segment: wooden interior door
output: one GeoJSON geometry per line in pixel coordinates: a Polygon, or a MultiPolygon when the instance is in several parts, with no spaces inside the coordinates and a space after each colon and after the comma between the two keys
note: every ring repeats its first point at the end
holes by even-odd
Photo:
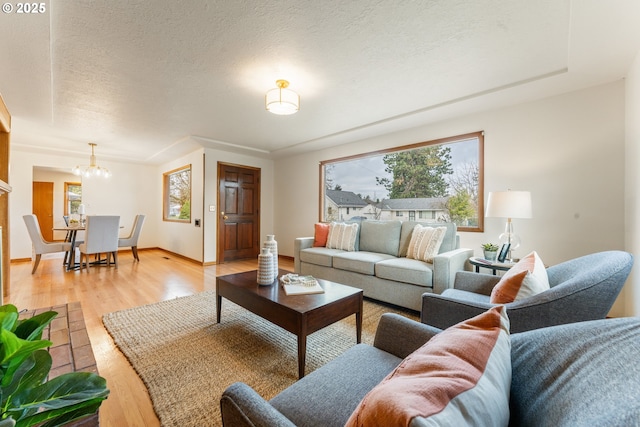
{"type": "Polygon", "coordinates": [[[218,163],[218,226],[217,263],[226,261],[251,258],[256,258],[260,248],[260,169],[246,167],[221,163],[218,163]]]}
{"type": "Polygon", "coordinates": [[[37,182],[33,181],[32,204],[32,209],[38,220],[43,238],[48,241],[53,241],[53,182],[37,182]]]}

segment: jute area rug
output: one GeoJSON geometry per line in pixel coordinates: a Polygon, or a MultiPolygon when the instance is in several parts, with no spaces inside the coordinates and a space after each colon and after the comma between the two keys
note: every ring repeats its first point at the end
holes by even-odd
{"type": "MultiPolygon", "coordinates": [[[[217,325],[215,317],[215,291],[209,291],[198,294],[103,315],[103,323],[115,342],[147,386],[153,405],[162,425],[166,427],[213,426],[221,425],[219,402],[222,392],[231,384],[238,381],[245,382],[268,400],[297,380],[297,341],[295,336],[225,299],[222,303],[221,323],[217,325]]],[[[341,354],[355,344],[355,315],[310,335],[307,340],[306,373],[313,371],[341,354]]],[[[365,300],[364,304],[362,342],[372,344],[379,317],[385,312],[395,312],[418,320],[414,313],[396,310],[387,306],[365,300]]]]}

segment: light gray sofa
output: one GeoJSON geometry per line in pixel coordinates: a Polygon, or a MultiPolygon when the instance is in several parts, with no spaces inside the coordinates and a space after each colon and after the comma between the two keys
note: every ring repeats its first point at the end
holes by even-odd
{"type": "MultiPolygon", "coordinates": [[[[512,374],[510,394],[510,426],[552,426],[556,427],[605,426],[640,426],[640,334],[640,318],[618,318],[575,323],[544,328],[511,335],[511,354],[512,374]]],[[[301,379],[269,401],[265,400],[245,383],[233,383],[223,394],[220,402],[224,426],[280,427],[343,426],[362,398],[408,355],[437,333],[439,329],[393,314],[384,314],[380,321],[373,346],[358,344],[324,366],[301,379]]]]}
{"type": "Polygon", "coordinates": [[[363,289],[364,296],[417,311],[421,309],[422,293],[441,293],[446,289],[453,287],[456,272],[464,269],[471,270],[468,260],[473,254],[473,250],[460,248],[456,225],[452,223],[422,223],[410,221],[384,221],[364,220],[359,223],[356,251],[347,251],[322,247],[313,247],[314,237],[296,238],[294,244],[294,267],[296,273],[315,277],[363,289]],[[435,227],[443,226],[447,228],[439,253],[432,264],[418,260],[406,258],[412,231],[416,224],[435,227]]]}

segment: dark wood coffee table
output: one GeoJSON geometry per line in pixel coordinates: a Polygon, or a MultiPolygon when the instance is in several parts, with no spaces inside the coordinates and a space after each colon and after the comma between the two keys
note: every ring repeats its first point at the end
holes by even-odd
{"type": "MultiPolygon", "coordinates": [[[[272,285],[262,286],[257,284],[257,271],[246,272],[217,277],[216,284],[217,306],[217,323],[221,322],[221,306],[223,297],[243,307],[251,312],[288,331],[297,335],[298,349],[298,374],[301,379],[305,374],[306,344],[308,335],[351,315],[356,314],[356,342],[361,343],[363,299],[363,290],[320,279],[318,281],[325,291],[321,294],[295,295],[287,296],[277,279],[272,285]]],[[[280,270],[279,277],[290,272],[280,270]]]]}

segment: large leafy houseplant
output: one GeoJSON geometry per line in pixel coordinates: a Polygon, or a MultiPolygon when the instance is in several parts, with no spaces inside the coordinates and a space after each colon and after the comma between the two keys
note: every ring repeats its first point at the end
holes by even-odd
{"type": "Polygon", "coordinates": [[[52,358],[46,348],[52,345],[51,341],[41,340],[43,331],[58,313],[51,310],[21,321],[17,308],[8,304],[0,307],[0,427],[59,426],[96,412],[102,402],[109,394],[105,379],[94,373],[82,372],[66,373],[47,381],[47,377],[52,365],[52,358]]]}

